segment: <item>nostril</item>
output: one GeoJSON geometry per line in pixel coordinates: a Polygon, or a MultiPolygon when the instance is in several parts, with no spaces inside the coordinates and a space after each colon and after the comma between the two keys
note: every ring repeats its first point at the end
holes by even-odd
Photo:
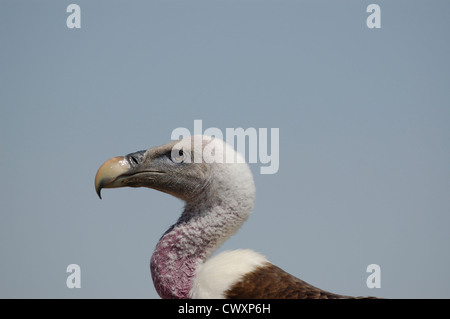
{"type": "Polygon", "coordinates": [[[143,162],[145,154],[146,151],[140,151],[132,153],[126,155],[126,157],[129,163],[133,166],[137,166],[141,164],[143,162]]]}
{"type": "Polygon", "coordinates": [[[135,163],[133,164],[138,165],[138,161],[134,156],[130,156],[130,159],[135,163]]]}

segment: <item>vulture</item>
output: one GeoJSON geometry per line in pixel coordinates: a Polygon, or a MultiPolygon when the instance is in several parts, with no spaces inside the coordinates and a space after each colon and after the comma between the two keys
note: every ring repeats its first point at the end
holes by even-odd
{"type": "Polygon", "coordinates": [[[161,298],[182,299],[322,299],[355,298],[324,291],[288,273],[270,262],[262,255],[250,249],[241,249],[223,252],[211,257],[214,252],[231,236],[235,233],[247,219],[254,208],[255,194],[254,180],[250,169],[243,157],[228,144],[217,138],[200,135],[195,135],[169,142],[164,145],[109,159],[99,168],[95,178],[95,188],[99,198],[103,188],[135,187],[146,187],[170,194],[185,202],[184,210],[178,220],[161,237],[155,248],[150,261],[151,274],[155,288],[161,298]]]}

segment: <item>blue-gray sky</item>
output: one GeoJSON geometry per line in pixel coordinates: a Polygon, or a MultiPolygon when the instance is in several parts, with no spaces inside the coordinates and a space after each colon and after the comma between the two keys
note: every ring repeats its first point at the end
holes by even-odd
{"type": "Polygon", "coordinates": [[[277,1],[273,0],[71,1],[10,1],[0,3],[0,298],[157,298],[149,272],[149,259],[160,235],[178,218],[184,203],[168,195],[148,189],[116,189],[103,191],[103,201],[96,198],[93,181],[98,167],[109,158],[169,142],[172,131],[180,126],[193,130],[194,120],[201,119],[204,128],[280,128],[280,170],[274,175],[259,175],[260,164],[252,164],[257,190],[256,209],[243,228],[220,249],[252,248],[291,273],[325,290],[352,295],[374,295],[392,298],[450,298],[450,165],[450,19],[449,1],[277,1]],[[81,29],[66,28],[67,6],[73,2],[81,7],[81,29]],[[66,287],[66,266],[75,263],[81,267],[81,289],[66,287]],[[366,7],[373,2],[381,7],[381,29],[368,29],[366,7]],[[381,266],[381,288],[366,288],[367,266],[374,263],[381,266]]]}

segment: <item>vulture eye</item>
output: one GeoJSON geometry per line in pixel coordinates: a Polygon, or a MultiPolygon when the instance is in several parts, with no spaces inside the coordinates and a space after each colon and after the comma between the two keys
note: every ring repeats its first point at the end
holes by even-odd
{"type": "Polygon", "coordinates": [[[185,162],[186,156],[183,150],[181,149],[175,149],[171,151],[171,158],[174,163],[181,163],[185,162]]]}

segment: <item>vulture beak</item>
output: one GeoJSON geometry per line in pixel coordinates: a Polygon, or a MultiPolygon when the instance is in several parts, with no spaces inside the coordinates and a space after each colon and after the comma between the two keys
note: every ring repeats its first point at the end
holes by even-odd
{"type": "Polygon", "coordinates": [[[108,160],[99,168],[95,178],[95,188],[98,196],[101,200],[101,188],[115,188],[134,185],[129,185],[131,177],[136,175],[141,172],[140,165],[144,158],[145,151],[141,151],[127,155],[115,157],[108,160]]]}
{"type": "Polygon", "coordinates": [[[96,175],[95,180],[95,188],[98,195],[101,200],[101,188],[113,188],[122,186],[118,181],[118,177],[128,172],[131,166],[124,156],[119,156],[110,159],[105,162],[99,169],[96,175]]]}

